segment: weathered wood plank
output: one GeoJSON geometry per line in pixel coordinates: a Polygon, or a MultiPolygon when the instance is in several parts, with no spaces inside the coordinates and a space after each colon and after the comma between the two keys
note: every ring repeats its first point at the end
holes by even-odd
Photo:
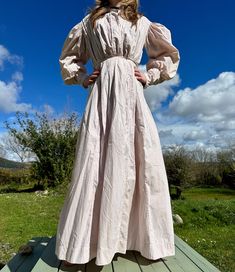
{"type": "Polygon", "coordinates": [[[199,272],[204,270],[199,269],[183,252],[176,247],[175,248],[175,255],[173,256],[166,257],[162,258],[163,261],[170,271],[177,272],[199,272]]]}
{"type": "Polygon", "coordinates": [[[161,261],[153,263],[150,265],[153,267],[154,271],[165,272],[171,271],[169,269],[165,264],[162,259],[161,257],[161,261]]]}
{"type": "MultiPolygon", "coordinates": [[[[28,261],[29,256],[25,255],[22,255],[18,253],[11,259],[9,261],[1,270],[1,272],[13,272],[17,271],[18,268],[22,265],[24,261],[28,261]]],[[[33,237],[33,238],[29,240],[27,244],[35,247],[34,248],[40,243],[40,241],[44,238],[40,237],[33,237]]]]}
{"type": "Polygon", "coordinates": [[[114,272],[137,272],[141,271],[139,266],[133,253],[131,250],[127,250],[125,254],[120,253],[116,253],[114,257],[112,262],[114,270],[114,272]]]}
{"type": "Polygon", "coordinates": [[[146,272],[169,272],[169,270],[166,266],[162,261],[162,259],[155,260],[151,260],[146,258],[142,256],[140,252],[136,251],[134,251],[134,254],[139,265],[141,269],[141,271],[146,272]]]}
{"type": "Polygon", "coordinates": [[[104,266],[97,266],[95,263],[96,258],[93,258],[90,262],[86,264],[86,272],[113,272],[112,265],[111,263],[104,266]]]}
{"type": "Polygon", "coordinates": [[[57,272],[60,262],[55,254],[55,246],[56,240],[54,235],[50,240],[47,246],[43,252],[40,258],[37,262],[32,270],[32,272],[40,272],[44,271],[49,272],[57,272]]]}
{"type": "Polygon", "coordinates": [[[26,261],[24,261],[16,271],[18,272],[22,272],[31,271],[42,254],[45,249],[47,245],[50,240],[50,237],[42,237],[41,241],[35,246],[32,253],[27,257],[26,261]]]}
{"type": "Polygon", "coordinates": [[[164,257],[158,260],[150,260],[142,256],[139,251],[131,250],[127,250],[125,254],[117,252],[114,256],[112,263],[104,266],[96,266],[94,257],[89,263],[75,265],[70,267],[62,265],[62,261],[58,259],[55,253],[55,236],[51,237],[33,237],[27,244],[33,246],[33,252],[29,255],[16,254],[2,269],[1,272],[25,272],[29,271],[36,272],[55,272],[59,271],[78,272],[151,272],[201,272],[199,271],[208,272],[220,272],[220,271],[189,245],[176,235],[175,236],[175,248],[176,252],[175,256],[164,257]]]}
{"type": "Polygon", "coordinates": [[[179,237],[175,235],[175,239],[176,247],[179,249],[193,262],[203,271],[210,272],[220,272],[220,270],[213,265],[206,259],[195,250],[191,247],[179,237]]]}
{"type": "Polygon", "coordinates": [[[61,272],[61,271],[72,272],[86,272],[86,264],[77,264],[70,267],[68,266],[64,266],[62,263],[62,261],[58,271],[61,272]]]}

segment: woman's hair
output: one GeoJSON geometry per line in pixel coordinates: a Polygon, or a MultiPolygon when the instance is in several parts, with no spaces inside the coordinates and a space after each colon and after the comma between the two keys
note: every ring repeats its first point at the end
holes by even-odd
{"type": "MultiPolygon", "coordinates": [[[[121,9],[120,15],[125,19],[132,22],[132,25],[136,25],[140,15],[141,17],[143,14],[138,12],[139,2],[139,0],[120,0],[121,4],[120,11],[121,9]]],[[[90,14],[90,19],[92,23],[93,28],[95,27],[95,23],[98,18],[103,17],[106,13],[110,11],[110,7],[111,5],[109,1],[110,0],[96,0],[95,2],[95,6],[88,11],[90,14]]]]}

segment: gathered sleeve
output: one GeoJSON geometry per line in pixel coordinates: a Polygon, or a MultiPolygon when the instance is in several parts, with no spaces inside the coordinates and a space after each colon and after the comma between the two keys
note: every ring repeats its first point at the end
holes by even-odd
{"type": "Polygon", "coordinates": [[[89,54],[86,46],[85,39],[85,34],[82,25],[82,21],[73,27],[69,32],[65,40],[59,60],[62,78],[66,85],[73,85],[75,84],[82,85],[84,80],[88,76],[87,71],[85,65],[89,58],[89,54]]]}
{"type": "Polygon", "coordinates": [[[171,33],[169,29],[163,25],[159,23],[152,22],[149,27],[145,43],[145,47],[148,57],[148,61],[146,65],[146,70],[145,75],[147,80],[146,85],[143,87],[146,88],[151,85],[155,85],[164,81],[173,78],[176,74],[179,64],[180,59],[180,55],[178,50],[172,43],[171,33]]]}

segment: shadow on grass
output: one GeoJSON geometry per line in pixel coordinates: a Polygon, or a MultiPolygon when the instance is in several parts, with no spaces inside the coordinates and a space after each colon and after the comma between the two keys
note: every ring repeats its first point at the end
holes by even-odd
{"type": "Polygon", "coordinates": [[[45,189],[42,185],[38,184],[34,184],[34,186],[29,188],[24,189],[14,188],[15,187],[0,188],[0,193],[19,193],[30,192],[28,193],[34,192],[40,190],[45,190],[45,189]]]}

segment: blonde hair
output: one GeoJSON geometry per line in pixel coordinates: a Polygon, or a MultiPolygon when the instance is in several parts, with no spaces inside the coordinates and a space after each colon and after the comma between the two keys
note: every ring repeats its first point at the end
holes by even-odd
{"type": "MultiPolygon", "coordinates": [[[[144,15],[143,14],[138,12],[139,4],[139,0],[121,0],[121,4],[120,8],[121,12],[120,13],[121,17],[133,23],[131,24],[135,26],[140,16],[144,15]]],[[[87,11],[90,13],[90,19],[92,23],[93,28],[95,27],[95,23],[97,19],[103,17],[106,13],[110,11],[110,4],[109,0],[96,0],[95,2],[95,6],[87,11]]]]}

